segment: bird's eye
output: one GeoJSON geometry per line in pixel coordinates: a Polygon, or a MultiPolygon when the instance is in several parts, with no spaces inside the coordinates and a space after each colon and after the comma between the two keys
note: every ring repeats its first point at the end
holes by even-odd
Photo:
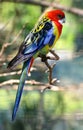
{"type": "Polygon", "coordinates": [[[60,20],[62,17],[62,15],[59,14],[58,17],[60,20]]]}

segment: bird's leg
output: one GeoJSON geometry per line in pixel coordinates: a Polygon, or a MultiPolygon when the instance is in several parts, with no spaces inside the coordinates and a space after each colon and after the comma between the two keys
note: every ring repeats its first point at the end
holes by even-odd
{"type": "Polygon", "coordinates": [[[50,52],[53,56],[54,54],[55,60],[59,60],[61,58],[52,50],[50,50],[50,52]]]}

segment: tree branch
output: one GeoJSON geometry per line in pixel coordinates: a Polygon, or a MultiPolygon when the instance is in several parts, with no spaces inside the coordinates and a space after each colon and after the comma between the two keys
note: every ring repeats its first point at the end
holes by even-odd
{"type": "MultiPolygon", "coordinates": [[[[60,86],[60,88],[57,86],[52,85],[56,82],[54,81],[58,81],[54,79],[52,79],[52,71],[55,64],[52,66],[50,66],[47,60],[49,59],[52,60],[58,60],[59,58],[59,56],[55,53],[53,52],[55,51],[50,50],[50,52],[56,57],[52,57],[51,59],[51,57],[40,54],[39,57],[41,58],[41,62],[42,61],[45,63],[49,70],[49,77],[48,81],[49,79],[49,84],[45,84],[40,82],[37,82],[33,80],[29,81],[26,81],[26,84],[30,85],[28,86],[35,85],[36,87],[37,88],[33,88],[33,89],[37,89],[40,90],[41,88],[41,92],[43,92],[47,89],[53,90],[54,91],[58,91],[62,90],[60,86]],[[38,87],[36,86],[40,86],[38,87]]],[[[9,86],[13,85],[13,86],[17,84],[19,84],[19,80],[15,80],[13,79],[11,80],[2,82],[1,84],[0,82],[0,88],[4,87],[8,88],[6,87],[8,86],[11,85],[9,86]]],[[[19,72],[13,72],[0,74],[0,77],[5,76],[13,75],[18,74],[20,74],[21,71],[17,71],[19,72]]],[[[26,89],[27,91],[27,88],[26,89]]]]}
{"type": "MultiPolygon", "coordinates": [[[[59,56],[52,50],[50,50],[50,52],[54,57],[47,56],[40,53],[38,56],[40,57],[42,62],[44,62],[48,69],[47,72],[49,72],[49,78],[48,76],[49,83],[50,85],[56,83],[57,81],[57,79],[52,79],[52,71],[54,67],[56,64],[55,63],[51,66],[48,62],[47,60],[49,59],[52,60],[59,60],[59,56]]],[[[47,89],[52,89],[50,87],[47,89]]]]}
{"type": "Polygon", "coordinates": [[[55,8],[63,10],[67,12],[72,13],[79,16],[83,16],[83,10],[78,8],[70,7],[65,6],[58,4],[54,2],[53,3],[45,1],[41,1],[27,0],[18,0],[12,1],[14,0],[0,0],[0,2],[12,2],[19,3],[30,4],[38,6],[46,7],[50,7],[50,5],[55,8]]]}
{"type": "MultiPolygon", "coordinates": [[[[31,91],[32,90],[37,90],[43,92],[45,88],[50,88],[48,87],[52,88],[49,90],[56,91],[60,91],[65,90],[61,87],[56,86],[43,83],[35,81],[36,80],[28,80],[30,81],[26,81],[24,89],[25,90],[29,91],[27,90],[31,91]],[[34,87],[32,87],[33,84],[34,87]]],[[[19,80],[11,79],[12,80],[5,81],[1,83],[0,84],[0,88],[7,88],[5,89],[11,88],[12,85],[12,89],[18,90],[17,89],[19,82],[19,80]]]]}
{"type": "Polygon", "coordinates": [[[18,74],[18,75],[21,74],[21,70],[17,71],[5,73],[0,74],[0,77],[10,76],[18,74]]]}

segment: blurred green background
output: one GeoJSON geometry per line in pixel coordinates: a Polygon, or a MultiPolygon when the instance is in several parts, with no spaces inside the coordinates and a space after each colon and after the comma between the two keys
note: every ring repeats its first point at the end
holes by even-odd
{"type": "MultiPolygon", "coordinates": [[[[57,62],[55,67],[53,70],[53,77],[58,79],[61,81],[56,84],[59,88],[63,88],[63,91],[55,91],[47,90],[43,93],[38,89],[35,90],[35,88],[39,88],[41,86],[35,85],[25,85],[26,89],[24,90],[22,98],[19,109],[17,115],[16,119],[13,123],[11,120],[12,111],[16,94],[16,90],[18,85],[18,81],[20,77],[20,72],[22,65],[17,66],[14,70],[7,70],[7,65],[10,60],[15,56],[21,43],[26,36],[34,26],[38,19],[41,15],[43,10],[47,9],[45,7],[27,3],[27,4],[20,3],[16,3],[12,2],[0,2],[0,69],[0,125],[0,130],[82,130],[83,128],[83,15],[77,15],[73,13],[70,13],[64,10],[66,17],[66,22],[64,25],[63,31],[61,36],[54,49],[56,53],[60,56],[60,61],[57,62]]],[[[31,72],[31,76],[29,78],[30,81],[34,80],[40,82],[44,83],[48,83],[48,75],[49,74],[45,73],[46,67],[43,63],[40,62],[40,59],[37,59],[35,63],[31,72]]],[[[77,0],[42,0],[42,2],[52,2],[59,4],[68,8],[74,8],[72,7],[78,8],[82,10],[83,6],[83,0],[77,0]]],[[[32,0],[37,2],[41,2],[40,0],[32,0]]],[[[50,64],[54,64],[54,61],[51,61],[50,64]]]]}

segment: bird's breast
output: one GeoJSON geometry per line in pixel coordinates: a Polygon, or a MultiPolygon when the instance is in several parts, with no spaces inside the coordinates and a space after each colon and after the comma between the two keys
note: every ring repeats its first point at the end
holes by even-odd
{"type": "Polygon", "coordinates": [[[53,24],[53,34],[55,37],[53,44],[51,47],[52,49],[56,43],[57,40],[59,39],[60,35],[57,25],[55,23],[51,23],[53,24]]]}

